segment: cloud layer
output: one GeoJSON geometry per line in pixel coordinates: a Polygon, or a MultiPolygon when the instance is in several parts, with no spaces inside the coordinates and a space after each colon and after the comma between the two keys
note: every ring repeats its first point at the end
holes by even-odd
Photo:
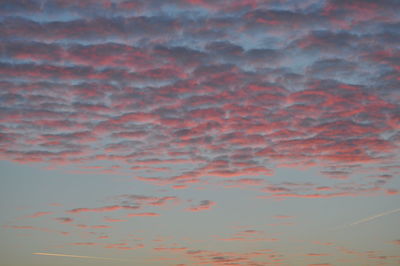
{"type": "MultiPolygon", "coordinates": [[[[200,190],[204,188],[252,191],[255,200],[316,199],[380,195],[386,197],[400,194],[394,180],[400,174],[399,157],[400,131],[400,29],[399,1],[395,0],[169,0],[6,0],[0,2],[0,160],[43,165],[64,170],[70,174],[102,174],[129,178],[129,182],[159,189],[164,193],[121,192],[106,203],[70,206],[61,212],[37,211],[23,217],[31,221],[50,220],[59,227],[72,229],[67,232],[34,225],[6,225],[10,229],[74,235],[75,231],[94,236],[88,240],[68,242],[70,246],[99,247],[118,250],[135,250],[150,246],[155,253],[181,255],[193,263],[219,265],[267,265],[281,263],[286,258],[276,250],[256,249],[252,252],[215,251],[161,241],[152,246],[146,243],[114,239],[110,232],[115,226],[129,223],[164,219],[166,209],[176,207],[185,215],[197,216],[215,214],[223,204],[208,194],[189,196],[186,189],[200,190]],[[101,223],[92,223],[84,217],[101,217],[101,223]]],[[[253,228],[230,234],[215,236],[214,240],[228,244],[278,242],[282,239],[253,228]]],[[[303,251],[302,256],[310,259],[310,265],[333,265],[328,258],[338,250],[303,251]]],[[[377,253],[361,253],[335,246],[341,253],[377,260],[393,259],[377,253]]],[[[275,226],[296,224],[291,214],[275,216],[275,226]]],[[[391,245],[400,243],[393,239],[391,245]]]]}
{"type": "Polygon", "coordinates": [[[320,165],[329,168],[321,172],[328,177],[346,179],[362,164],[385,165],[395,162],[399,142],[398,45],[398,16],[393,10],[396,4],[390,0],[365,5],[358,1],[311,1],[297,5],[284,1],[168,1],[88,1],[83,4],[76,1],[6,1],[2,12],[6,14],[0,22],[0,33],[4,40],[1,45],[1,136],[0,152],[3,159],[25,162],[44,162],[59,164],[107,160],[131,169],[138,179],[164,184],[174,184],[181,189],[185,184],[200,182],[203,177],[224,178],[250,178],[240,182],[250,184],[255,177],[272,175],[274,166],[282,164],[301,165],[320,165]],[[58,20],[49,14],[65,16],[66,20],[58,20]],[[166,179],[164,170],[174,174],[166,179]]]}

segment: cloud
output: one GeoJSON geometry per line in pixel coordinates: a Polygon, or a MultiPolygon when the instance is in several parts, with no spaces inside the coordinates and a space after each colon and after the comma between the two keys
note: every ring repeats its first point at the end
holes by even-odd
{"type": "Polygon", "coordinates": [[[38,227],[32,226],[28,226],[22,225],[24,226],[16,225],[10,225],[12,226],[6,225],[5,228],[9,228],[19,230],[30,230],[42,232],[53,233],[62,234],[60,235],[66,236],[70,234],[69,232],[55,230],[48,228],[38,227]]]}
{"type": "Polygon", "coordinates": [[[124,222],[128,220],[122,219],[117,219],[108,217],[104,217],[104,221],[109,222],[124,222]]]}
{"type": "Polygon", "coordinates": [[[400,245],[400,240],[393,240],[395,241],[392,241],[390,242],[396,245],[400,245]]]}
{"type": "Polygon", "coordinates": [[[60,217],[58,218],[53,219],[63,224],[66,224],[71,223],[75,220],[69,217],[60,217]]]}
{"type": "Polygon", "coordinates": [[[221,252],[206,250],[189,250],[185,253],[192,258],[195,262],[203,264],[225,265],[234,264],[242,264],[255,266],[259,266],[266,263],[259,263],[259,260],[266,261],[270,262],[274,264],[281,262],[282,255],[272,250],[256,250],[253,252],[221,252]]]}
{"type": "Polygon", "coordinates": [[[151,212],[148,212],[144,213],[132,213],[128,214],[128,217],[151,217],[160,216],[160,214],[151,212]]]}
{"type": "MultiPolygon", "coordinates": [[[[369,196],[396,197],[399,193],[395,178],[399,175],[399,63],[399,3],[395,0],[366,1],[360,0],[283,1],[239,0],[88,0],[82,1],[60,0],[2,0],[1,5],[0,36],[0,160],[44,165],[65,170],[68,174],[91,175],[105,174],[124,178],[144,188],[155,186],[156,194],[142,194],[136,190],[105,199],[105,203],[89,206],[84,203],[64,209],[64,213],[38,211],[28,217],[43,220],[47,218],[57,227],[71,227],[85,238],[74,243],[83,247],[133,250],[142,247],[128,236],[114,241],[113,228],[131,217],[149,217],[168,218],[165,211],[173,208],[193,212],[210,210],[218,203],[210,200],[188,200],[188,193],[211,187],[234,191],[242,189],[259,199],[305,201],[369,196]],[[85,217],[102,219],[89,223],[85,217]]],[[[165,241],[155,251],[181,255],[188,259],[187,264],[235,265],[257,265],[285,263],[283,255],[272,250],[257,250],[238,252],[193,249],[188,244],[170,244],[165,241]]],[[[282,241],[257,229],[247,228],[215,239],[227,241],[245,242],[282,241]]],[[[293,217],[274,213],[264,225],[293,225],[293,217]]],[[[61,231],[26,225],[12,225],[8,229],[68,234],[61,231]]],[[[367,217],[344,227],[355,226],[398,212],[394,210],[367,217]]],[[[332,253],[318,252],[304,253],[328,266],[318,255],[332,253]]],[[[379,259],[387,254],[372,253],[364,256],[379,259]]],[[[345,255],[356,251],[342,249],[345,255]]]]}
{"type": "Polygon", "coordinates": [[[293,216],[283,215],[278,215],[274,216],[274,218],[281,219],[290,219],[295,218],[293,216]]]}
{"type": "MultiPolygon", "coordinates": [[[[393,141],[381,137],[393,129],[396,105],[364,85],[352,85],[339,80],[309,80],[301,90],[290,91],[282,78],[282,84],[257,80],[268,73],[250,73],[242,70],[239,65],[218,63],[206,65],[199,61],[192,73],[186,74],[170,84],[157,84],[146,90],[133,87],[118,89],[119,85],[112,85],[99,81],[116,77],[120,80],[138,79],[147,82],[145,77],[164,82],[164,68],[139,69],[134,75],[125,66],[114,71],[112,63],[108,69],[94,69],[93,64],[77,68],[48,64],[56,58],[43,59],[30,63],[13,64],[3,63],[2,68],[11,75],[35,78],[31,85],[8,80],[4,87],[15,86],[14,94],[5,95],[9,101],[20,102],[34,96],[35,100],[16,113],[14,105],[5,105],[7,115],[2,118],[9,129],[3,133],[5,138],[20,143],[2,151],[18,161],[49,161],[62,163],[99,159],[134,163],[132,170],[153,170],[149,168],[141,168],[155,163],[167,165],[189,163],[200,170],[193,171],[192,182],[199,182],[203,176],[228,177],[245,176],[251,180],[260,175],[270,175],[273,171],[261,163],[259,157],[276,164],[281,161],[302,163],[317,162],[344,164],[349,160],[366,163],[379,163],[390,158],[394,150],[393,141]],[[195,145],[209,151],[216,157],[229,147],[225,167],[220,166],[203,168],[199,166],[205,162],[205,153],[195,157],[190,153],[183,156],[172,156],[175,152],[167,143],[189,148],[195,145]],[[10,132],[11,128],[21,128],[17,123],[30,130],[32,138],[27,139],[22,132],[10,132]],[[156,156],[156,146],[171,156],[161,159],[156,156]],[[233,92],[219,89],[231,82],[242,85],[233,86],[233,92]],[[154,104],[154,98],[162,98],[172,105],[154,104]],[[95,154],[90,147],[99,144],[103,140],[99,152],[95,154]],[[63,106],[58,112],[50,111],[47,106],[63,106]],[[22,151],[22,145],[33,144],[30,151],[22,151]],[[176,97],[178,89],[188,95],[182,98],[176,97]],[[246,105],[237,104],[238,97],[246,99],[246,105]],[[70,88],[68,95],[62,93],[65,86],[70,88]],[[62,132],[73,127],[77,128],[69,133],[62,132]],[[137,106],[150,107],[147,112],[137,106]],[[189,93],[196,87],[199,93],[189,93]],[[53,92],[45,97],[45,90],[53,92]],[[113,112],[115,107],[122,112],[113,112]],[[34,90],[35,95],[26,92],[34,90]],[[77,80],[71,85],[70,79],[77,80]],[[138,154],[146,154],[145,159],[138,154]],[[53,78],[60,79],[56,83],[53,78]]],[[[64,50],[63,55],[72,53],[94,54],[91,60],[118,63],[120,59],[100,58],[107,55],[100,51],[110,51],[122,57],[127,53],[151,53],[151,49],[108,43],[103,46],[95,45],[53,48],[64,50]]],[[[261,52],[253,49],[247,51],[242,46],[227,42],[209,43],[208,49],[222,59],[235,53],[242,57],[261,52]]],[[[308,68],[310,72],[321,71],[331,74],[329,69],[343,69],[340,58],[315,60],[308,68]]],[[[29,48],[46,50],[40,42],[24,43],[20,41],[15,48],[12,43],[6,45],[7,54],[12,58],[29,48]]],[[[159,179],[157,172],[154,177],[143,176],[139,178],[161,184],[182,185],[184,173],[178,173],[169,178],[159,179]]],[[[153,49],[159,52],[161,57],[196,52],[162,46],[158,46],[153,49]]],[[[167,71],[165,75],[171,77],[171,73],[167,71]]],[[[282,72],[284,76],[291,73],[282,72]]]]}
{"type": "MultiPolygon", "coordinates": [[[[311,199],[316,198],[323,199],[339,197],[351,197],[364,196],[388,194],[388,191],[382,187],[385,183],[385,181],[371,182],[364,184],[358,184],[349,182],[344,178],[343,182],[336,182],[336,184],[332,186],[322,186],[318,184],[309,182],[304,183],[284,182],[277,184],[271,184],[261,189],[261,191],[267,193],[267,195],[258,196],[261,198],[284,199],[293,198],[305,198],[311,199]]],[[[392,194],[396,194],[395,190],[392,194]]]]}
{"type": "MultiPolygon", "coordinates": [[[[298,1],[220,0],[75,1],[57,0],[51,1],[17,0],[2,1],[0,31],[2,37],[0,61],[0,159],[22,163],[43,163],[57,168],[69,164],[69,173],[122,175],[165,188],[184,189],[218,186],[228,189],[236,188],[257,191],[259,198],[274,199],[322,199],[363,196],[396,196],[399,192],[392,177],[399,176],[397,166],[399,142],[399,69],[397,0],[383,0],[378,2],[355,0],[298,1]],[[280,176],[276,168],[311,168],[319,170],[312,182],[287,181],[288,176],[280,176]],[[89,168],[104,163],[117,167],[89,168]]],[[[109,205],[66,209],[67,214],[141,211],[142,215],[159,212],[155,208],[166,208],[186,201],[178,196],[124,194],[116,196],[109,205]]],[[[183,208],[189,211],[208,210],[216,204],[212,201],[205,200],[183,208]]],[[[79,215],[54,219],[61,224],[80,223],[79,215]]],[[[223,254],[214,256],[219,263],[231,257],[223,254]]],[[[52,212],[37,212],[30,217],[44,217],[52,212]]],[[[115,222],[121,219],[106,217],[106,222],[115,222]]]]}
{"type": "Polygon", "coordinates": [[[225,184],[229,187],[235,187],[252,186],[259,186],[264,184],[266,182],[262,179],[252,178],[243,178],[241,179],[224,181],[224,185],[225,184]]]}
{"type": "Polygon", "coordinates": [[[314,241],[313,243],[317,245],[328,246],[334,245],[333,244],[332,242],[326,242],[314,241]]]}
{"type": "Polygon", "coordinates": [[[112,228],[111,226],[107,225],[92,225],[80,224],[76,224],[75,226],[82,229],[105,229],[112,228]]]}
{"type": "MultiPolygon", "coordinates": [[[[71,243],[68,245],[79,246],[96,246],[108,249],[128,250],[133,250],[141,248],[144,248],[144,245],[140,243],[135,245],[136,246],[132,246],[127,243],[123,242],[124,243],[106,243],[88,242],[74,242],[76,243],[71,243]]],[[[97,238],[100,239],[106,239],[109,237],[105,236],[101,236],[97,238]]]]}
{"type": "Polygon", "coordinates": [[[141,248],[144,248],[144,245],[142,244],[138,244],[134,247],[128,246],[128,244],[126,243],[116,243],[114,244],[110,244],[105,246],[105,248],[111,249],[128,250],[133,250],[141,248]]]}
{"type": "Polygon", "coordinates": [[[91,242],[75,242],[77,243],[73,243],[70,245],[81,246],[93,246],[97,245],[97,243],[91,242]]]}
{"type": "Polygon", "coordinates": [[[231,242],[272,242],[279,241],[279,239],[273,237],[267,236],[267,235],[264,231],[260,230],[251,229],[247,229],[242,231],[237,232],[230,236],[226,237],[222,237],[216,236],[218,241],[231,242]]]}
{"type": "Polygon", "coordinates": [[[322,253],[309,253],[305,255],[307,256],[316,257],[323,256],[327,256],[330,254],[322,253]]]}
{"type": "Polygon", "coordinates": [[[154,247],[156,248],[152,248],[156,251],[160,251],[175,252],[179,252],[177,253],[184,251],[188,249],[185,247],[154,247]]]}
{"type": "Polygon", "coordinates": [[[129,210],[135,210],[140,208],[137,206],[128,206],[112,205],[114,206],[109,206],[94,208],[77,208],[69,210],[66,212],[74,214],[84,212],[109,212],[119,210],[124,210],[122,209],[129,210]]]}
{"type": "Polygon", "coordinates": [[[177,203],[179,202],[179,198],[174,196],[166,196],[162,197],[150,196],[139,195],[133,194],[125,194],[115,197],[124,204],[135,204],[142,207],[143,206],[157,206],[159,207],[164,206],[171,203],[177,203]]]}
{"type": "Polygon", "coordinates": [[[215,202],[208,200],[203,200],[196,206],[194,206],[187,209],[188,211],[195,212],[211,209],[210,208],[215,205],[215,202]]]}
{"type": "Polygon", "coordinates": [[[27,217],[29,218],[35,218],[47,215],[53,214],[53,212],[37,212],[35,213],[30,216],[27,217]]]}
{"type": "Polygon", "coordinates": [[[271,250],[256,250],[253,252],[244,253],[246,252],[223,252],[207,250],[194,250],[184,246],[174,245],[169,246],[160,246],[153,249],[160,252],[178,253],[187,256],[192,263],[207,264],[219,265],[236,264],[242,264],[256,266],[265,265],[265,263],[260,264],[259,261],[260,259],[264,261],[270,261],[274,263],[280,262],[282,255],[271,250]]]}

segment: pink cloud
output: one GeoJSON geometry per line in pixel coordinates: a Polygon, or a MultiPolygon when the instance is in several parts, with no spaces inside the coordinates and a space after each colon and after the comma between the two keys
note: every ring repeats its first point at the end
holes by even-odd
{"type": "Polygon", "coordinates": [[[99,245],[98,243],[90,242],[75,242],[77,243],[73,243],[70,245],[79,246],[92,246],[99,245]]]}
{"type": "Polygon", "coordinates": [[[318,245],[327,246],[331,246],[334,244],[331,242],[326,242],[314,241],[313,243],[318,245]]]}
{"type": "Polygon", "coordinates": [[[71,223],[75,220],[74,219],[67,217],[59,217],[61,218],[57,218],[53,219],[63,224],[71,223]]]}
{"type": "Polygon", "coordinates": [[[282,255],[271,250],[257,250],[253,252],[247,252],[249,253],[241,252],[220,252],[205,250],[189,250],[185,253],[192,258],[194,262],[201,264],[222,265],[234,265],[238,264],[243,265],[252,265],[256,266],[260,265],[259,260],[271,262],[272,264],[276,264],[282,262],[282,255]]]}
{"type": "Polygon", "coordinates": [[[47,228],[43,228],[31,226],[17,226],[13,225],[15,226],[3,226],[6,228],[17,229],[38,231],[43,232],[53,233],[57,233],[65,236],[70,234],[69,232],[59,231],[47,228]]]}
{"type": "Polygon", "coordinates": [[[128,250],[133,250],[141,248],[144,248],[144,245],[142,244],[138,244],[134,247],[128,246],[128,243],[116,243],[114,244],[110,244],[105,246],[105,248],[110,249],[128,250]]]}
{"type": "Polygon", "coordinates": [[[196,212],[210,209],[211,207],[215,205],[215,202],[208,200],[203,200],[196,206],[188,208],[187,210],[192,212],[196,212]]]}
{"type": "Polygon", "coordinates": [[[256,178],[241,178],[243,179],[231,180],[227,180],[222,183],[224,183],[226,187],[238,187],[255,186],[259,186],[264,184],[265,182],[265,180],[256,178]]]}
{"type": "Polygon", "coordinates": [[[391,195],[395,195],[399,194],[399,190],[395,189],[387,189],[386,192],[386,194],[391,195]]]}
{"type": "MultiPolygon", "coordinates": [[[[25,1],[7,1],[0,27],[3,36],[0,91],[0,159],[23,163],[43,163],[62,169],[63,165],[70,164],[66,173],[82,175],[97,174],[119,175],[163,187],[156,193],[191,187],[198,192],[209,187],[228,188],[235,187],[254,192],[261,198],[277,200],[286,199],[325,199],[362,196],[396,196],[400,191],[391,184],[400,173],[389,165],[398,162],[399,101],[398,88],[399,55],[395,27],[398,23],[397,1],[329,0],[324,1],[248,0],[141,0],[25,1]],[[297,177],[280,175],[280,169],[292,175],[299,169],[309,169],[313,183],[294,181],[308,178],[303,171],[297,177]],[[81,165],[105,165],[110,163],[119,167],[87,167],[81,165]]],[[[100,214],[120,211],[126,212],[120,217],[158,216],[158,208],[168,209],[171,205],[186,203],[187,211],[210,210],[216,203],[209,200],[194,202],[172,196],[121,195],[112,199],[110,205],[66,210],[66,214],[100,214]]],[[[232,264],[257,265],[255,258],[264,252],[218,252],[204,250],[190,253],[189,249],[180,251],[194,260],[193,264],[227,265],[232,264]]],[[[268,241],[268,236],[251,237],[262,232],[248,230],[222,238],[227,241],[268,241]]],[[[70,224],[87,229],[106,229],[110,226],[79,224],[86,215],[74,215],[74,219],[66,217],[55,218],[61,225],[70,224]]],[[[294,225],[284,220],[289,216],[278,215],[274,225],[294,225]]],[[[272,263],[282,263],[280,255],[275,253],[266,258],[272,263]]],[[[126,249],[136,248],[125,244],[110,244],[111,248],[126,249]]],[[[51,216],[53,212],[37,212],[29,218],[51,216]]],[[[106,223],[126,221],[122,219],[104,217],[106,223]]],[[[28,226],[17,226],[13,229],[47,230],[28,226]]],[[[180,195],[187,195],[191,189],[173,191],[180,195]]]]}
{"type": "Polygon", "coordinates": [[[118,199],[122,200],[123,203],[131,203],[141,207],[148,206],[157,206],[159,207],[169,205],[167,204],[177,203],[179,202],[179,198],[174,196],[169,196],[159,197],[149,196],[137,195],[126,194],[118,196],[118,199]]]}
{"type": "Polygon", "coordinates": [[[112,205],[114,206],[110,206],[95,208],[78,208],[67,211],[69,213],[73,213],[73,214],[77,213],[86,212],[108,212],[113,211],[126,209],[129,210],[135,210],[139,208],[140,207],[134,206],[128,206],[112,205]]]}
{"type": "Polygon", "coordinates": [[[309,198],[307,199],[316,198],[330,198],[339,197],[352,196],[356,196],[356,194],[354,193],[347,193],[343,192],[341,193],[321,194],[301,194],[289,193],[275,194],[272,196],[261,196],[258,198],[309,198]]]}
{"type": "Polygon", "coordinates": [[[395,241],[392,241],[390,242],[396,245],[400,245],[400,240],[393,240],[395,241]]]}
{"type": "Polygon", "coordinates": [[[172,187],[172,188],[177,189],[185,189],[189,187],[186,185],[175,185],[173,186],[172,187]]]}
{"type": "Polygon", "coordinates": [[[27,217],[30,218],[34,218],[41,217],[47,215],[53,214],[55,212],[37,212],[32,215],[27,217]]]}
{"type": "Polygon", "coordinates": [[[156,251],[164,251],[176,253],[176,252],[180,253],[179,252],[185,251],[189,248],[183,247],[154,247],[156,248],[152,248],[156,251]]]}
{"type": "Polygon", "coordinates": [[[95,229],[100,229],[113,228],[111,226],[105,225],[92,225],[94,226],[90,226],[90,228],[95,229]]]}
{"type": "Polygon", "coordinates": [[[75,227],[82,228],[98,229],[105,229],[112,228],[111,226],[107,225],[90,225],[82,224],[78,224],[74,226],[77,226],[75,227]]]}
{"type": "Polygon", "coordinates": [[[225,238],[219,239],[219,240],[227,242],[274,242],[279,240],[276,238],[255,238],[237,237],[233,237],[231,238],[225,238]]]}
{"type": "Polygon", "coordinates": [[[281,219],[290,219],[295,218],[293,216],[283,215],[278,215],[274,216],[274,218],[281,219]]]}
{"type": "Polygon", "coordinates": [[[148,212],[144,213],[131,213],[126,216],[130,217],[151,217],[160,216],[160,214],[151,212],[148,212]]]}
{"type": "Polygon", "coordinates": [[[122,219],[117,219],[108,217],[104,217],[104,221],[109,222],[124,222],[128,220],[122,219]]]}
{"type": "Polygon", "coordinates": [[[307,256],[316,257],[323,256],[327,256],[331,254],[323,253],[309,253],[307,254],[305,255],[307,256]]]}

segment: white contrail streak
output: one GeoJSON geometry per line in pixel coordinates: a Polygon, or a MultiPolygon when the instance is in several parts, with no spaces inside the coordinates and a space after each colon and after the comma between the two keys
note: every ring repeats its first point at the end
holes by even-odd
{"type": "Polygon", "coordinates": [[[349,227],[354,226],[365,223],[383,216],[385,216],[393,213],[400,212],[400,208],[397,209],[385,212],[368,217],[354,222],[350,224],[338,227],[331,229],[332,230],[337,230],[349,227]]]}
{"type": "Polygon", "coordinates": [[[31,253],[34,255],[54,256],[66,257],[77,258],[92,259],[105,260],[122,261],[128,261],[130,260],[125,260],[112,258],[98,257],[88,256],[72,255],[68,254],[64,254],[46,253],[42,253],[39,252],[35,253],[31,253]]]}
{"type": "Polygon", "coordinates": [[[348,226],[352,226],[368,222],[369,221],[370,221],[383,216],[398,212],[400,212],[400,208],[393,210],[382,213],[372,216],[368,217],[358,221],[352,223],[348,226]]]}

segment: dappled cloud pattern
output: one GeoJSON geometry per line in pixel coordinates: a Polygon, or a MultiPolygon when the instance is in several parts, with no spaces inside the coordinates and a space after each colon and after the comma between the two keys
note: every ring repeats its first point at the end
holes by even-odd
{"type": "MultiPolygon", "coordinates": [[[[290,199],[325,199],[362,196],[394,196],[400,193],[392,180],[399,175],[400,113],[400,52],[399,47],[400,29],[399,2],[395,0],[312,0],[308,1],[286,0],[173,0],[169,1],[157,0],[9,0],[0,3],[0,160],[24,164],[30,163],[77,174],[92,174],[129,177],[130,181],[165,189],[157,195],[146,193],[119,194],[103,203],[64,207],[62,212],[44,211],[33,212],[23,219],[48,219],[57,224],[76,230],[90,229],[99,240],[110,237],[106,229],[133,220],[160,219],[168,208],[178,209],[187,214],[200,215],[218,210],[220,202],[205,194],[197,197],[179,196],[175,193],[194,188],[200,193],[208,187],[230,190],[254,191],[254,198],[260,201],[290,199]],[[300,181],[295,177],[277,175],[277,168],[302,170],[314,169],[319,177],[310,181],[300,181]],[[85,224],[84,215],[102,216],[98,224],[85,224]]],[[[259,262],[264,258],[272,264],[284,261],[283,255],[273,250],[255,250],[251,252],[220,252],[161,244],[153,249],[158,253],[177,253],[194,263],[212,265],[270,265],[259,262]]],[[[219,242],[278,242],[280,238],[248,229],[235,234],[215,237],[219,242]]],[[[125,242],[104,244],[90,241],[81,241],[67,244],[123,250],[143,249],[142,241],[129,245],[125,242]]],[[[303,257],[319,258],[313,265],[332,265],[324,260],[333,250],[325,252],[308,252],[303,257]]],[[[11,229],[25,229],[63,234],[67,232],[20,224],[6,226],[11,229]]],[[[283,219],[278,224],[294,225],[290,219],[283,219]]],[[[399,240],[393,239],[392,246],[398,245],[399,240]]],[[[378,257],[375,253],[363,256],[378,257]]]]}

